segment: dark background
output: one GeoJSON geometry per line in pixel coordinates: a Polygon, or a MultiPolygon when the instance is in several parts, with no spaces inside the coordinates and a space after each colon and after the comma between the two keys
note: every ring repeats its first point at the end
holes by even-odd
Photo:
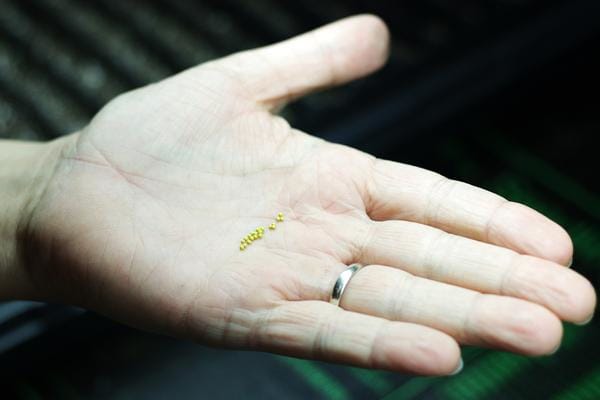
{"type": "MultiPolygon", "coordinates": [[[[283,111],[295,126],[328,139],[356,146],[385,158],[416,164],[494,191],[546,213],[569,230],[575,245],[574,267],[598,285],[600,281],[600,206],[597,139],[600,126],[599,72],[600,1],[468,0],[342,1],[307,0],[283,2],[274,0],[146,1],[7,0],[0,2],[0,136],[43,141],[81,128],[100,107],[120,92],[157,80],[192,65],[239,50],[274,42],[350,14],[368,11],[384,17],[392,32],[393,47],[389,64],[373,77],[302,100],[283,111]]],[[[403,399],[419,398],[434,399],[600,399],[600,325],[595,321],[584,328],[566,324],[562,349],[553,357],[528,358],[501,352],[464,347],[465,370],[453,378],[418,378],[252,352],[222,351],[140,332],[79,309],[28,302],[0,303],[0,397],[29,399],[50,398],[162,399],[166,398],[403,399]]]]}

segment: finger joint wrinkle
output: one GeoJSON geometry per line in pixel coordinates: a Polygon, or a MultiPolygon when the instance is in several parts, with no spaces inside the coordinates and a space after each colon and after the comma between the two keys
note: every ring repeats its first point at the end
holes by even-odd
{"type": "Polygon", "coordinates": [[[484,231],[484,237],[483,239],[489,242],[492,242],[491,237],[491,232],[493,228],[495,220],[500,210],[510,204],[511,202],[503,198],[500,198],[497,205],[489,215],[485,223],[483,233],[484,231]]]}
{"type": "Polygon", "coordinates": [[[459,182],[442,176],[439,177],[429,188],[426,195],[426,204],[423,210],[423,216],[422,220],[428,225],[431,225],[439,219],[439,212],[445,202],[453,190],[457,187],[459,182]]]}
{"type": "Polygon", "coordinates": [[[333,308],[330,312],[321,316],[317,322],[317,328],[313,339],[311,356],[316,359],[323,359],[327,352],[328,343],[334,335],[335,326],[340,315],[341,309],[337,308],[333,308]]]}

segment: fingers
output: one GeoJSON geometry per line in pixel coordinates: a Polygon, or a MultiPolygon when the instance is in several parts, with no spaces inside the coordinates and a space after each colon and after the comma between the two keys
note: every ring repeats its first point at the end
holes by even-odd
{"type": "Polygon", "coordinates": [[[257,101],[265,104],[271,109],[276,108],[289,101],[315,90],[344,83],[366,75],[381,67],[387,59],[389,36],[386,26],[379,18],[371,15],[361,15],[344,19],[288,40],[265,47],[235,54],[217,61],[215,65],[231,72],[239,79],[249,94],[257,101]]]}
{"type": "Polygon", "coordinates": [[[495,194],[464,183],[445,178],[440,175],[423,169],[385,160],[377,160],[374,164],[372,176],[366,197],[369,215],[375,220],[402,219],[430,225],[458,235],[464,236],[510,248],[520,253],[528,254],[550,260],[567,266],[572,258],[573,248],[571,240],[566,232],[558,225],[541,214],[523,205],[510,202],[495,194]]]}
{"type": "Polygon", "coordinates": [[[400,372],[424,375],[446,375],[455,371],[460,364],[460,350],[456,342],[446,334],[427,327],[406,323],[389,321],[385,319],[351,312],[321,301],[287,302],[271,310],[257,323],[252,335],[251,347],[283,354],[349,364],[370,368],[385,369],[400,372]]]}
{"type": "Polygon", "coordinates": [[[340,303],[343,308],[355,312],[372,315],[391,320],[422,324],[447,333],[462,343],[504,349],[528,355],[548,354],[554,351],[560,343],[562,332],[562,326],[558,318],[542,306],[515,298],[483,294],[470,290],[414,276],[408,273],[389,267],[374,265],[368,265],[355,274],[346,289],[340,303]]]}
{"type": "Polygon", "coordinates": [[[438,281],[473,289],[480,292],[517,297],[544,305],[564,320],[579,323],[589,319],[595,309],[596,297],[592,285],[584,278],[575,272],[552,262],[534,257],[521,255],[511,250],[447,233],[425,225],[403,221],[374,222],[358,258],[363,262],[397,266],[412,274],[438,281]]]}

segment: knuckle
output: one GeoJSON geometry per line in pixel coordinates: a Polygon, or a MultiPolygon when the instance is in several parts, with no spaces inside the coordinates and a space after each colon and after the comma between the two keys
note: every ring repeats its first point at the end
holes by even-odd
{"type": "Polygon", "coordinates": [[[443,222],[446,218],[441,215],[443,208],[451,194],[456,191],[459,186],[465,185],[464,183],[451,179],[445,177],[440,175],[438,179],[432,183],[426,192],[426,204],[423,210],[422,220],[428,225],[432,225],[435,221],[439,221],[443,222]]]}
{"type": "MultiPolygon", "coordinates": [[[[401,271],[397,271],[398,273],[394,274],[394,278],[392,279],[387,292],[387,305],[384,309],[388,309],[386,315],[394,318],[401,318],[405,313],[405,306],[406,300],[412,297],[413,286],[416,281],[416,278],[410,274],[401,271]]],[[[389,276],[387,281],[390,282],[389,276]]]]}
{"type": "Polygon", "coordinates": [[[324,359],[330,351],[330,347],[336,335],[337,326],[339,325],[340,321],[339,321],[341,313],[339,313],[337,309],[333,309],[330,313],[325,314],[318,322],[316,333],[313,338],[311,349],[311,354],[313,358],[320,359],[324,359]]]}
{"type": "Polygon", "coordinates": [[[382,230],[381,223],[367,223],[365,229],[361,230],[357,232],[357,236],[354,253],[354,257],[358,260],[368,261],[369,260],[374,259],[372,252],[374,240],[383,233],[382,231],[386,229],[384,227],[382,230]]]}

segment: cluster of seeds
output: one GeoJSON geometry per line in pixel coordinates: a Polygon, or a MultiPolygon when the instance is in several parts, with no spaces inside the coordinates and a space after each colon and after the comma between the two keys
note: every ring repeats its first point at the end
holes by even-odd
{"type": "Polygon", "coordinates": [[[245,236],[241,241],[240,246],[240,250],[242,251],[246,249],[254,241],[262,238],[264,234],[264,227],[260,226],[250,233],[245,236]]]}
{"type": "MultiPolygon", "coordinates": [[[[240,245],[240,251],[243,251],[249,246],[256,240],[262,239],[265,231],[265,227],[260,226],[248,234],[241,240],[240,245]]],[[[284,218],[283,213],[279,212],[275,218],[277,222],[283,222],[284,218]]],[[[275,230],[276,226],[275,221],[269,225],[269,230],[275,230]]]]}

